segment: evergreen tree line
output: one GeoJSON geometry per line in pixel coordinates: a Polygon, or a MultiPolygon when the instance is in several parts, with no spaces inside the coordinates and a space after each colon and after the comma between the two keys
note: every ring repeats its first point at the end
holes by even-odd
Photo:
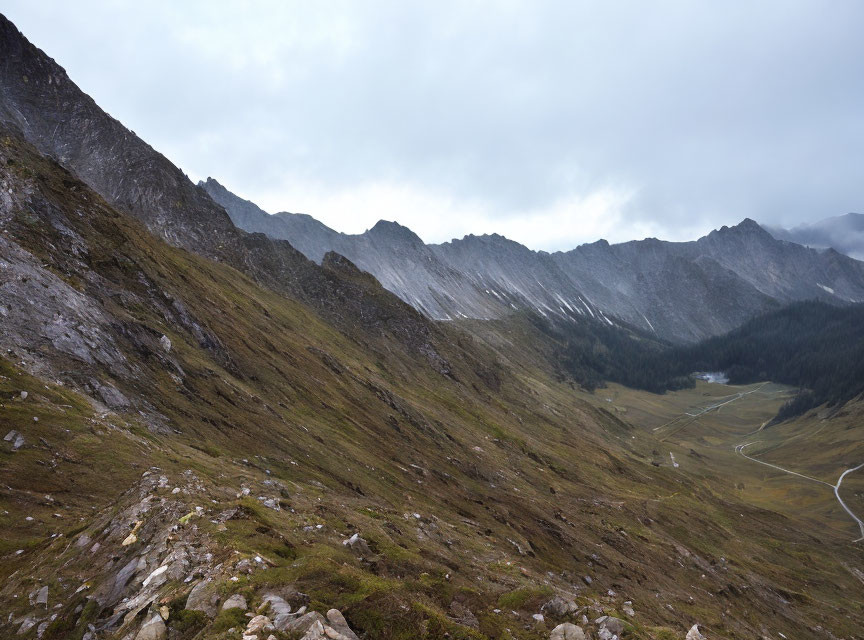
{"type": "Polygon", "coordinates": [[[723,371],[732,384],[745,384],[767,380],[798,387],[801,392],[781,410],[778,419],[790,418],[820,404],[839,405],[861,394],[864,389],[864,304],[839,307],[814,301],[796,303],[753,319],[729,333],[692,345],[675,345],[651,339],[631,328],[620,328],[591,323],[554,326],[540,319],[535,319],[535,324],[562,344],[559,360],[560,367],[586,389],[593,390],[608,381],[658,393],[694,385],[692,374],[698,371],[723,371]]]}

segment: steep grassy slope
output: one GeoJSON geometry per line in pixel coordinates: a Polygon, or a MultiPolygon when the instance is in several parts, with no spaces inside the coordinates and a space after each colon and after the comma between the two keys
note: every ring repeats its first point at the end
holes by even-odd
{"type": "MultiPolygon", "coordinates": [[[[2,442],[2,621],[25,638],[125,637],[163,605],[174,637],[237,638],[244,619],[183,609],[190,589],[205,580],[220,604],[232,592],[242,592],[255,607],[269,589],[321,611],[337,606],[357,632],[369,638],[542,638],[562,619],[613,613],[628,620],[627,638],[676,637],[697,621],[716,637],[751,638],[763,631],[851,636],[863,620],[856,579],[842,565],[863,560],[841,537],[819,537],[774,511],[753,507],[713,485],[713,475],[651,465],[655,439],[576,396],[571,385],[537,366],[497,357],[492,348],[455,329],[433,326],[338,256],[325,261],[336,286],[343,282],[352,304],[375,320],[348,332],[323,313],[261,286],[235,269],[174,248],[147,233],[139,222],[114,210],[78,180],[7,131],[0,137],[3,339],[0,421],[25,439],[2,442]],[[580,613],[531,618],[555,594],[576,600],[580,613]],[[355,548],[342,544],[356,532],[367,542],[355,548]],[[423,341],[412,341],[415,326],[423,326],[423,341]],[[168,571],[143,582],[162,565],[168,571]],[[636,615],[624,614],[629,599],[636,615]]],[[[329,309],[339,309],[339,286],[326,287],[329,309]]]]}
{"type": "MultiPolygon", "coordinates": [[[[656,449],[655,463],[671,466],[670,451],[681,466],[697,473],[717,490],[725,483],[725,492],[753,505],[783,512],[820,536],[844,536],[852,549],[859,545],[860,527],[838,502],[833,488],[843,472],[864,463],[864,443],[861,432],[864,407],[860,401],[850,402],[840,410],[821,407],[789,421],[773,425],[773,415],[795,392],[794,388],[768,383],[758,383],[746,386],[699,383],[694,389],[660,396],[612,385],[592,400],[656,436],[660,444],[656,449]]],[[[864,514],[860,491],[862,477],[860,470],[846,475],[840,489],[841,497],[859,518],[864,514]]],[[[854,564],[847,564],[845,569],[853,572],[854,564]]]]}

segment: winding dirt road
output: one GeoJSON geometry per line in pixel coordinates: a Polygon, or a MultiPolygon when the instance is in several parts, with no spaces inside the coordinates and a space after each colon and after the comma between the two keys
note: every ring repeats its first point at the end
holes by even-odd
{"type": "Polygon", "coordinates": [[[749,460],[767,466],[785,473],[803,478],[832,488],[836,498],[846,513],[858,524],[861,536],[853,542],[858,542],[864,540],[864,523],[848,506],[841,497],[839,492],[842,482],[846,475],[859,469],[864,468],[864,463],[852,468],[848,469],[841,474],[836,484],[831,484],[827,482],[762,461],[752,457],[743,452],[745,448],[758,443],[757,441],[736,445],[735,451],[749,460]]]}

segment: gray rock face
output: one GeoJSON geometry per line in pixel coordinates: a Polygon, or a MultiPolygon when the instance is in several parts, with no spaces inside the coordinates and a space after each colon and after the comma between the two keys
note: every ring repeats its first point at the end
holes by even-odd
{"type": "Polygon", "coordinates": [[[792,301],[815,298],[840,304],[864,300],[864,264],[834,251],[817,251],[776,239],[750,219],[732,228],[722,228],[694,242],[673,243],[650,239],[614,245],[601,241],[554,254],[532,251],[499,235],[471,236],[438,245],[426,245],[413,232],[395,223],[382,221],[361,235],[341,234],[303,215],[284,213],[269,215],[249,201],[240,199],[211,178],[199,185],[224,207],[238,226],[288,240],[312,260],[319,261],[328,250],[337,252],[377,278],[383,286],[431,318],[448,321],[464,318],[497,318],[525,308],[548,318],[573,321],[625,322],[664,339],[682,342],[694,341],[731,330],[753,316],[792,301]]]}
{"type": "Polygon", "coordinates": [[[167,628],[161,616],[157,613],[148,617],[148,618],[135,637],[135,640],[165,640],[167,637],[167,628]]]}
{"type": "Polygon", "coordinates": [[[599,626],[598,635],[602,638],[610,639],[615,637],[620,638],[625,628],[625,622],[617,618],[610,616],[603,616],[595,621],[599,626]]]}
{"type": "Polygon", "coordinates": [[[203,580],[194,586],[187,598],[185,608],[188,610],[205,612],[209,617],[215,615],[216,608],[213,599],[215,594],[210,580],[203,580]]]}
{"type": "Polygon", "coordinates": [[[320,263],[326,253],[332,251],[346,257],[363,270],[375,276],[384,287],[431,318],[442,320],[457,320],[461,318],[498,318],[520,308],[529,308],[544,315],[551,314],[574,319],[594,317],[596,309],[546,254],[533,252],[523,246],[497,235],[477,237],[473,236],[440,245],[427,245],[409,229],[394,222],[380,221],[364,234],[352,235],[339,233],[303,214],[280,213],[271,216],[252,203],[235,196],[211,177],[198,185],[225,207],[235,224],[247,230],[263,232],[272,237],[287,240],[312,260],[320,263]]]}

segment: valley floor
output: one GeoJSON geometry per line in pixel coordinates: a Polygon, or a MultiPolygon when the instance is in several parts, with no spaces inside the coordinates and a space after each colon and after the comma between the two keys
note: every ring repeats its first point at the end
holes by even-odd
{"type": "Polygon", "coordinates": [[[770,425],[780,405],[794,395],[794,389],[771,383],[737,386],[699,381],[694,389],[659,395],[642,392],[615,385],[597,392],[593,402],[610,409],[623,419],[655,435],[664,446],[654,455],[658,464],[672,465],[672,457],[691,471],[733,483],[735,495],[754,505],[783,512],[806,521],[833,537],[859,542],[864,514],[864,478],[854,474],[864,462],[864,406],[860,401],[851,403],[838,412],[822,408],[791,421],[770,425]]]}

